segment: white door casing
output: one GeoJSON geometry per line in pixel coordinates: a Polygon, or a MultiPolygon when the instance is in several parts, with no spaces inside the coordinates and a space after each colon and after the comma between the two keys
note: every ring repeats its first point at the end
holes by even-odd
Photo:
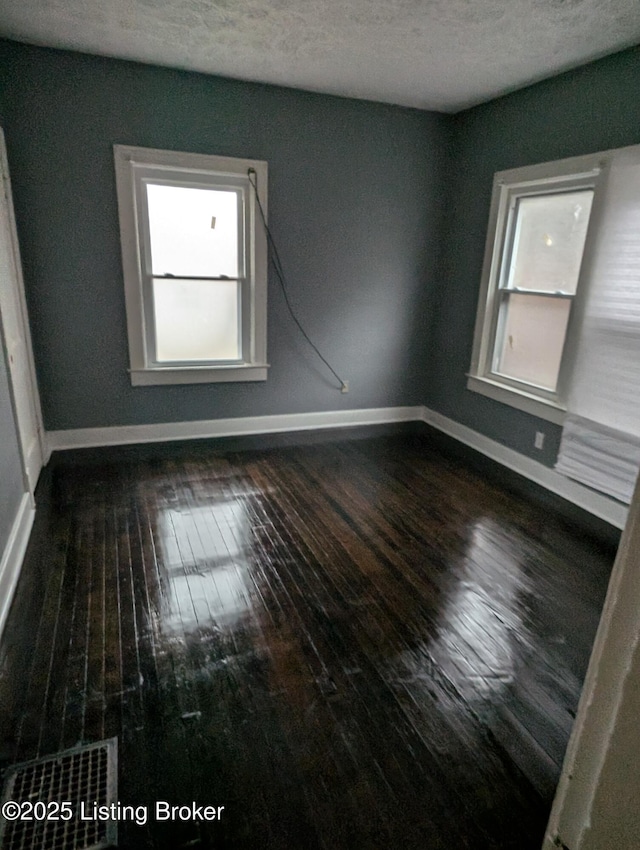
{"type": "Polygon", "coordinates": [[[4,340],[15,415],[27,487],[33,494],[43,463],[43,425],[35,372],[15,221],[4,134],[0,128],[0,319],[4,340]]]}
{"type": "Polygon", "coordinates": [[[543,850],[565,847],[574,850],[635,850],[639,847],[640,813],[637,800],[640,789],[640,727],[637,721],[640,702],[640,478],[637,483],[615,562],[580,701],[544,841],[543,850]]]}

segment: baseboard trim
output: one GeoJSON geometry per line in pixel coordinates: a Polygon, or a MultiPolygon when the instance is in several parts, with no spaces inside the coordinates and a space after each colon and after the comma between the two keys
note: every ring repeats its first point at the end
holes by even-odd
{"type": "Polygon", "coordinates": [[[27,477],[31,491],[35,492],[41,471],[45,463],[43,447],[38,435],[34,435],[30,445],[25,451],[24,464],[27,477]]]}
{"type": "Polygon", "coordinates": [[[420,421],[426,423],[619,529],[624,528],[628,511],[627,507],[564,476],[552,469],[471,429],[435,411],[423,406],[373,408],[195,421],[53,431],[46,433],[47,461],[52,451],[195,439],[243,436],[420,421]]]}
{"type": "Polygon", "coordinates": [[[26,492],[22,498],[6,545],[0,561],[0,635],[2,634],[22,565],[35,515],[35,509],[31,495],[26,492]]]}
{"type": "Polygon", "coordinates": [[[422,417],[422,406],[405,407],[374,408],[278,415],[142,425],[106,427],[47,432],[48,455],[54,451],[73,449],[220,437],[230,437],[334,428],[341,428],[416,421],[420,421],[422,417]]]}
{"type": "Polygon", "coordinates": [[[624,529],[629,509],[624,505],[594,491],[562,475],[554,470],[467,427],[431,409],[424,407],[422,413],[422,420],[427,424],[448,435],[497,462],[619,529],[624,529]]]}

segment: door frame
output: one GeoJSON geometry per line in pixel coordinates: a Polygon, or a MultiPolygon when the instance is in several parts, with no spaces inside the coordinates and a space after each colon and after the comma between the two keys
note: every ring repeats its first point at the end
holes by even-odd
{"type": "Polygon", "coordinates": [[[640,691],[640,481],[639,477],[611,575],[607,593],[573,727],[543,844],[543,850],[556,850],[560,847],[572,850],[613,847],[623,850],[633,850],[637,847],[640,816],[637,804],[625,805],[631,797],[634,801],[640,786],[640,726],[635,722],[640,691]]]}
{"type": "Polygon", "coordinates": [[[0,277],[0,324],[4,341],[12,403],[26,488],[29,493],[33,495],[45,459],[44,430],[32,345],[13,202],[6,145],[4,133],[0,126],[0,179],[3,187],[0,203],[5,206],[12,268],[6,280],[0,277]],[[13,362],[8,342],[11,335],[8,330],[23,339],[26,352],[26,369],[19,369],[13,362]],[[27,399],[33,414],[32,423],[22,422],[16,398],[19,394],[27,399]],[[11,309],[7,309],[9,302],[13,302],[11,309]]]}

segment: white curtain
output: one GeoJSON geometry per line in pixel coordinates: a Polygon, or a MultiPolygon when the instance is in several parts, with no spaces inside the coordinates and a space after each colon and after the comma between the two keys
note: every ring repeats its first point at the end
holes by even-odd
{"type": "Polygon", "coordinates": [[[611,167],[600,225],[597,229],[589,275],[580,283],[587,286],[587,299],[568,402],[568,415],[565,422],[557,466],[558,471],[629,504],[640,463],[640,151],[620,154],[611,167]]]}

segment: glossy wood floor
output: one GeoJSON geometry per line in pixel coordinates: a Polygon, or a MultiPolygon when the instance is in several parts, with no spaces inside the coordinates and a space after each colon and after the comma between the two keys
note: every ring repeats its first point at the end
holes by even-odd
{"type": "Polygon", "coordinates": [[[43,490],[37,524],[2,644],[0,690],[0,766],[116,734],[119,739],[119,801],[148,806],[155,800],[225,806],[220,823],[120,823],[120,845],[129,848],[381,848],[538,850],[587,663],[614,553],[537,505],[500,489],[495,483],[433,447],[427,436],[401,436],[219,455],[200,445],[152,456],[112,453],[108,463],[66,463],[49,470],[50,497],[43,490]]]}

